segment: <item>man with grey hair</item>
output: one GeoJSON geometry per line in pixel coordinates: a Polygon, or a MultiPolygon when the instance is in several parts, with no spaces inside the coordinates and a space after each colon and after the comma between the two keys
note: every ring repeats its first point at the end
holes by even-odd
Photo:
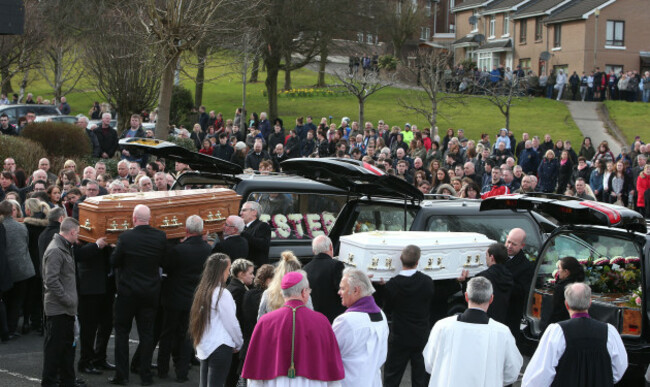
{"type": "Polygon", "coordinates": [[[100,157],[106,159],[112,158],[115,154],[118,148],[118,139],[117,132],[110,124],[112,117],[110,113],[103,113],[101,120],[101,124],[96,128],[93,131],[97,138],[100,148],[100,157]]]}
{"type": "Polygon", "coordinates": [[[430,314],[434,293],[434,283],[430,277],[417,270],[421,253],[420,247],[413,245],[407,245],[402,251],[400,258],[402,268],[398,275],[390,279],[386,284],[384,291],[384,310],[392,321],[392,325],[388,343],[388,351],[386,363],[384,370],[384,385],[394,387],[399,386],[409,360],[411,364],[411,385],[416,386],[424,386],[428,384],[429,377],[425,370],[422,353],[430,327],[430,314]]]}
{"type": "Polygon", "coordinates": [[[75,386],[74,359],[75,355],[74,334],[74,325],[78,302],[76,283],[76,271],[73,253],[73,245],[78,242],[79,223],[71,218],[66,218],[61,223],[60,232],[54,236],[44,253],[43,262],[44,312],[47,317],[45,333],[42,379],[42,386],[54,386],[58,385],[75,386]]]}
{"type": "Polygon", "coordinates": [[[74,204],[73,209],[73,217],[78,220],[79,218],[79,205],[84,202],[87,198],[99,196],[100,192],[100,187],[98,183],[94,180],[90,180],[86,182],[85,189],[85,194],[74,204]]]}
{"type": "Polygon", "coordinates": [[[312,300],[315,310],[324,314],[331,323],[334,319],[345,311],[344,307],[341,303],[338,293],[338,286],[341,282],[344,265],[341,261],[333,259],[333,246],[330,238],[324,235],[318,235],[312,242],[313,259],[303,267],[306,273],[312,286],[312,300]]]}
{"type": "Polygon", "coordinates": [[[118,238],[117,244],[111,256],[111,263],[114,269],[118,270],[117,291],[117,296],[115,300],[115,346],[116,376],[109,379],[109,383],[122,385],[128,382],[129,370],[129,336],[134,316],[137,324],[140,351],[139,372],[142,383],[147,385],[152,382],[152,378],[150,366],[154,348],[153,326],[159,301],[161,285],[161,278],[159,270],[166,255],[166,246],[167,242],[165,233],[150,226],[151,210],[145,205],[139,204],[133,210],[132,222],[133,228],[122,233],[118,238]]]}
{"type": "Polygon", "coordinates": [[[211,252],[211,246],[202,239],[204,220],[199,215],[190,215],[185,222],[185,240],[169,250],[163,262],[163,268],[167,276],[162,289],[161,305],[164,309],[158,356],[158,376],[164,378],[168,376],[170,355],[172,351],[173,343],[178,343],[178,357],[175,362],[176,380],[180,382],[188,380],[188,372],[193,351],[190,339],[188,335],[189,316],[195,290],[198,285],[205,262],[211,252]]]}
{"type": "Polygon", "coordinates": [[[169,186],[167,183],[167,178],[165,173],[163,172],[156,172],[154,175],[154,180],[155,190],[158,191],[165,191],[169,190],[169,186]]]}
{"type": "Polygon", "coordinates": [[[223,253],[229,256],[233,262],[236,258],[248,258],[249,254],[249,245],[247,240],[240,235],[245,226],[243,219],[235,215],[231,215],[226,220],[224,224],[223,235],[224,237],[222,241],[217,241],[212,249],[212,253],[223,253]]]}
{"type": "Polygon", "coordinates": [[[248,259],[254,263],[257,268],[269,262],[269,253],[271,237],[271,228],[268,223],[258,220],[261,213],[261,208],[258,202],[254,201],[248,201],[241,206],[240,215],[246,225],[240,235],[248,241],[248,259]]]}
{"type": "Polygon", "coordinates": [[[527,367],[523,377],[522,386],[549,386],[553,384],[596,386],[610,386],[620,381],[628,366],[627,353],[617,329],[610,324],[590,318],[588,310],[591,305],[591,291],[588,284],[577,282],[566,286],[564,293],[566,307],[571,317],[571,319],[549,325],[543,335],[538,346],[527,367]]]}
{"type": "Polygon", "coordinates": [[[41,159],[40,159],[38,164],[38,168],[46,172],[47,174],[47,179],[50,185],[56,184],[55,183],[57,179],[57,175],[51,172],[50,171],[50,166],[51,166],[50,162],[47,158],[43,158],[41,159]]]}
{"type": "Polygon", "coordinates": [[[139,191],[142,192],[152,192],[153,190],[153,184],[151,180],[148,176],[144,176],[142,177],[141,177],[138,184],[139,186],[139,191]]]}
{"type": "Polygon", "coordinates": [[[367,275],[360,270],[351,268],[345,268],[338,292],[343,306],[347,307],[346,311],[335,319],[332,327],[336,336],[345,370],[345,378],[342,382],[342,386],[353,387],[366,385],[371,386],[381,385],[381,368],[386,361],[389,330],[386,317],[375,302],[372,295],[375,291],[367,275]]]}
{"type": "Polygon", "coordinates": [[[88,137],[90,141],[91,145],[92,157],[99,157],[101,150],[100,144],[97,136],[95,132],[88,127],[89,122],[87,117],[80,114],[77,118],[76,125],[80,128],[84,130],[88,137]]]}
{"type": "Polygon", "coordinates": [[[515,341],[508,327],[488,317],[487,311],[494,298],[492,285],[486,277],[475,277],[470,280],[465,293],[468,309],[462,314],[445,318],[437,322],[432,330],[423,353],[426,371],[431,374],[430,386],[502,386],[514,383],[518,378],[523,359],[517,348],[515,341]]]}
{"type": "Polygon", "coordinates": [[[330,385],[344,378],[344,370],[337,341],[329,321],[321,314],[306,307],[310,294],[310,284],[304,271],[300,270],[286,273],[281,280],[282,293],[285,303],[283,307],[264,315],[258,320],[251,338],[241,376],[249,381],[249,385],[259,386],[263,385],[286,386],[293,385],[312,386],[330,385]]]}
{"type": "Polygon", "coordinates": [[[110,184],[108,190],[110,194],[122,193],[126,192],[126,188],[122,182],[118,180],[113,180],[110,184]]]}

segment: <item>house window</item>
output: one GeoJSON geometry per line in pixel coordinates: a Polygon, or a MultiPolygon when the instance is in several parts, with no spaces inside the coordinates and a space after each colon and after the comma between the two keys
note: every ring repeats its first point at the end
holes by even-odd
{"type": "Polygon", "coordinates": [[[608,20],[606,27],[606,45],[613,46],[624,46],[624,39],[625,21],[614,21],[608,20]]]}
{"type": "Polygon", "coordinates": [[[433,1],[429,0],[426,3],[425,7],[426,15],[427,17],[431,17],[432,13],[431,11],[432,9],[432,2],[433,1]]]}
{"type": "Polygon", "coordinates": [[[508,35],[509,33],[509,28],[510,18],[508,13],[505,13],[503,19],[503,35],[508,35]]]}
{"type": "Polygon", "coordinates": [[[519,64],[524,71],[526,72],[530,70],[531,68],[531,59],[529,58],[523,58],[519,60],[519,64]]]}
{"type": "Polygon", "coordinates": [[[357,40],[359,43],[363,43],[364,41],[364,34],[360,32],[358,33],[357,34],[357,40]]]}
{"type": "Polygon", "coordinates": [[[430,28],[428,27],[421,27],[421,33],[420,40],[429,40],[430,36],[430,28]]]}
{"type": "Polygon", "coordinates": [[[478,24],[479,15],[477,10],[475,8],[472,12],[472,17],[473,15],[476,19],[476,25],[475,23],[472,27],[472,31],[470,32],[477,32],[479,28],[479,22],[478,24]]]}
{"type": "Polygon", "coordinates": [[[553,47],[556,48],[560,48],[561,46],[561,26],[560,24],[556,24],[554,27],[554,43],[553,47]]]}
{"type": "Polygon", "coordinates": [[[374,39],[373,34],[367,34],[366,36],[367,44],[372,44],[374,43],[374,39]]]}
{"type": "Polygon", "coordinates": [[[490,37],[494,37],[495,36],[496,18],[493,14],[490,18],[489,25],[489,35],[490,37]]]}
{"type": "Polygon", "coordinates": [[[527,31],[527,20],[523,19],[520,23],[520,32],[519,41],[521,44],[525,44],[526,43],[527,31]]]}
{"type": "Polygon", "coordinates": [[[623,65],[607,64],[609,65],[605,65],[605,72],[608,73],[613,70],[615,74],[619,74],[623,69],[623,65]]]}
{"type": "Polygon", "coordinates": [[[538,16],[535,20],[535,41],[542,41],[543,37],[543,27],[542,18],[538,16]]]}

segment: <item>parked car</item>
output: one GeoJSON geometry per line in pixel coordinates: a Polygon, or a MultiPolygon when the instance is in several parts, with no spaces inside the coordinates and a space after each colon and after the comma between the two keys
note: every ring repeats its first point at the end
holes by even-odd
{"type": "Polygon", "coordinates": [[[63,122],[71,124],[75,124],[77,121],[77,117],[73,116],[65,115],[44,115],[42,116],[37,116],[35,120],[35,122],[63,122]]]}
{"type": "Polygon", "coordinates": [[[56,106],[50,105],[26,104],[18,104],[14,105],[4,105],[0,106],[0,114],[7,114],[9,118],[10,124],[17,124],[18,118],[27,114],[27,111],[34,111],[37,117],[45,115],[46,116],[61,115],[61,113],[56,106]]]}
{"type": "MultiPolygon", "coordinates": [[[[87,128],[90,129],[94,126],[98,126],[97,127],[101,126],[102,121],[100,120],[90,120],[88,123],[87,128]]],[[[111,119],[110,124],[111,127],[115,129],[116,129],[117,125],[117,120],[115,119],[111,119]]]]}
{"type": "Polygon", "coordinates": [[[611,324],[618,329],[626,348],[630,365],[635,369],[645,371],[650,361],[650,320],[648,314],[650,303],[648,280],[650,276],[650,237],[647,233],[646,221],[639,213],[623,207],[557,195],[515,195],[490,198],[481,202],[481,212],[489,213],[507,210],[542,212],[555,219],[559,225],[548,237],[540,250],[524,316],[525,327],[523,333],[527,344],[526,348],[530,355],[537,345],[552,309],[553,288],[558,259],[568,256],[576,257],[585,270],[586,280],[592,290],[592,304],[589,311],[591,317],[611,324]]]}

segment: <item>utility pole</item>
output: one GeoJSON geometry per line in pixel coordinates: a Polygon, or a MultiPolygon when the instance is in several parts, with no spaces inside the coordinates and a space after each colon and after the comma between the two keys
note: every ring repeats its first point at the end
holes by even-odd
{"type": "Polygon", "coordinates": [[[598,30],[598,23],[600,11],[600,9],[596,9],[594,12],[595,18],[595,23],[594,44],[594,59],[593,68],[595,69],[597,66],[597,44],[598,38],[597,40],[598,30]]]}

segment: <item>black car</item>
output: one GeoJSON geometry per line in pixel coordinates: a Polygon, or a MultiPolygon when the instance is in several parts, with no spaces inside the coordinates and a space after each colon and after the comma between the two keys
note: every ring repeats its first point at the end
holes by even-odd
{"type": "Polygon", "coordinates": [[[639,213],[623,207],[556,195],[540,195],[532,196],[514,195],[486,199],[481,204],[481,212],[487,212],[508,210],[541,212],[555,219],[559,225],[548,237],[540,250],[524,316],[525,322],[524,334],[529,354],[533,351],[540,339],[551,311],[557,261],[562,257],[571,256],[577,258],[585,270],[586,280],[592,290],[592,304],[588,312],[592,317],[611,324],[618,329],[626,348],[630,365],[645,372],[650,360],[650,339],[648,283],[650,276],[650,237],[647,233],[646,221],[639,213]]]}

